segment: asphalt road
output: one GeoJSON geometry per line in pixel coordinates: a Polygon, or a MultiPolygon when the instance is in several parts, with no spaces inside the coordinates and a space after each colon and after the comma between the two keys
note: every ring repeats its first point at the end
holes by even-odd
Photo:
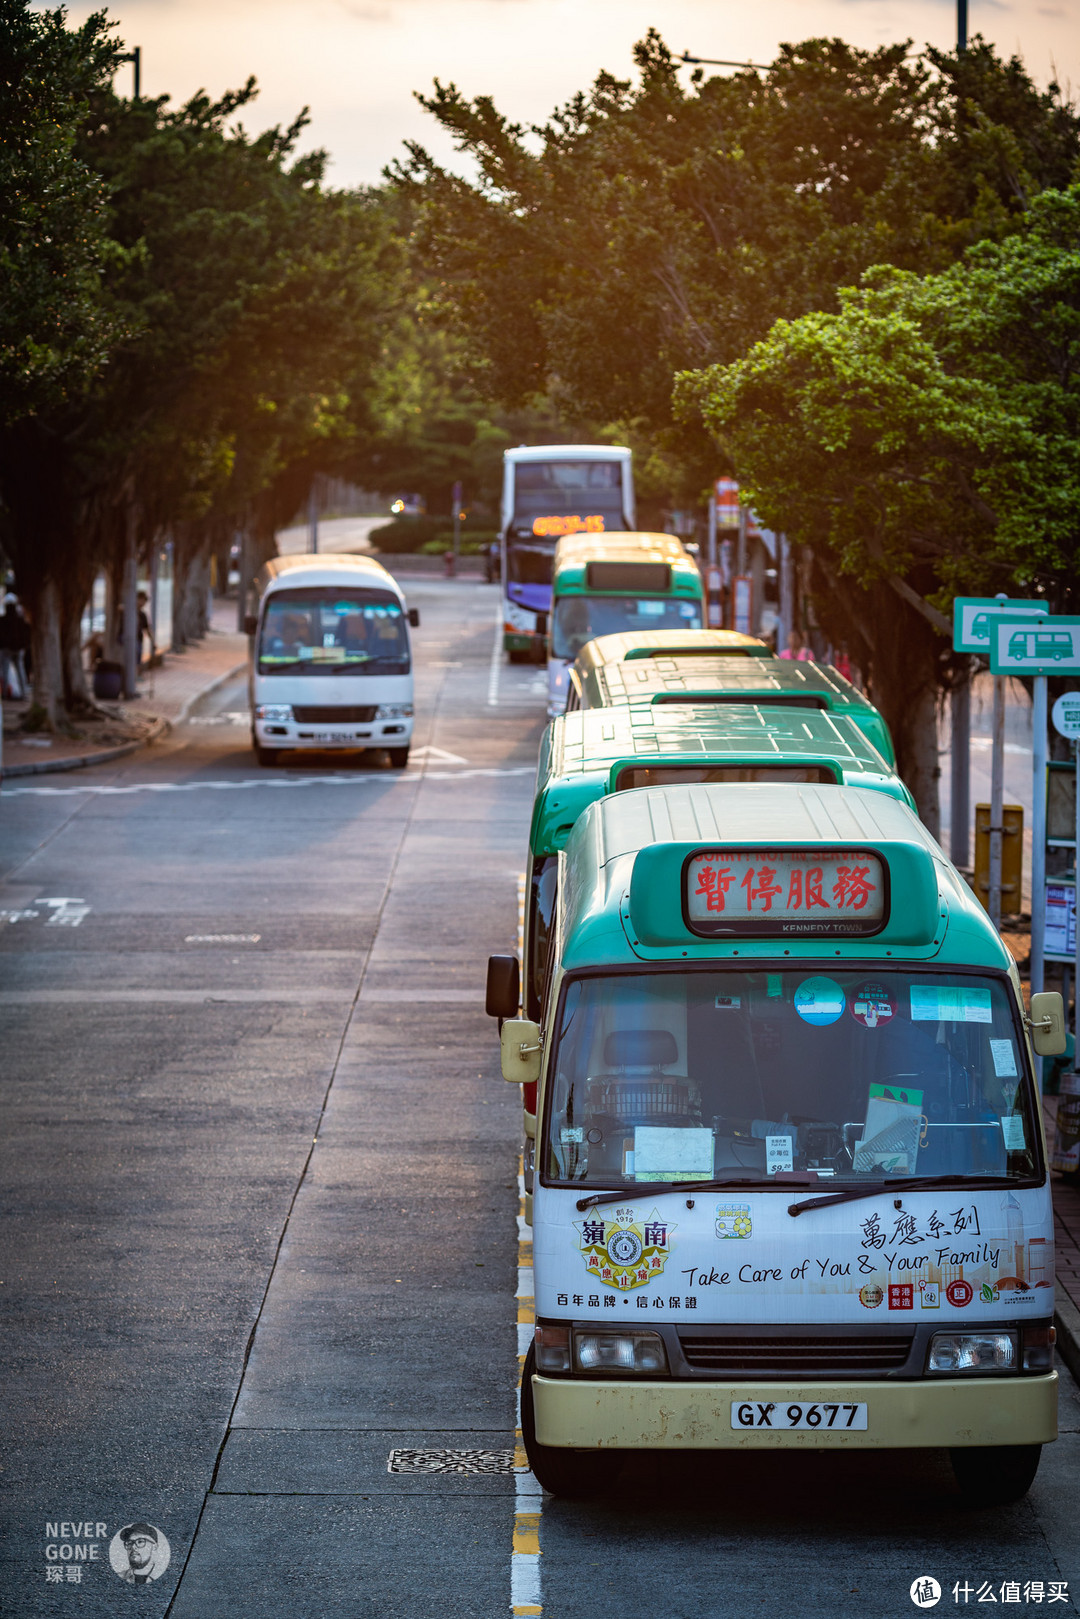
{"type": "Polygon", "coordinates": [[[974,1605],[981,1585],[1031,1581],[1072,1583],[1063,1615],[1080,1589],[1080,1399],[1065,1378],[1061,1441],[1048,1449],[1031,1497],[1007,1511],[965,1511],[941,1455],[647,1458],[628,1467],[612,1499],[586,1506],[552,1501],[511,1471],[519,1339],[518,1096],[499,1079],[496,1039],[481,1005],[485,955],[514,947],[523,852],[546,691],[541,673],[494,661],[496,592],[477,583],[411,581],[409,600],[419,606],[417,762],[402,776],[376,755],[258,771],[249,753],[243,685],[223,689],[161,750],[73,776],[11,783],[0,798],[0,1059],[3,1076],[0,1387],[3,1397],[1,1606],[14,1616],[139,1614],[194,1619],[492,1619],[518,1608],[560,1619],[725,1619],[914,1613],[910,1582],[930,1573],[946,1588],[939,1611],[974,1605]],[[170,1564],[153,1583],[129,1588],[109,1568],[109,1545],[122,1525],[152,1524],[169,1540],[170,1564]],[[421,1451],[429,1469],[447,1452],[470,1452],[484,1473],[388,1472],[391,1451],[421,1451]]]}

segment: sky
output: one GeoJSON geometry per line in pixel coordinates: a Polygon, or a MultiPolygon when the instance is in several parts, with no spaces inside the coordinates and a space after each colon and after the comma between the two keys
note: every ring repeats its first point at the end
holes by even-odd
{"type": "MultiPolygon", "coordinates": [[[[770,63],[780,44],[835,34],[864,49],[905,39],[951,48],[956,38],[955,0],[759,0],[756,5],[722,6],[713,0],[466,0],[210,0],[96,0],[96,4],[67,6],[72,23],[104,3],[127,44],[142,47],[142,93],[185,99],[200,88],[215,95],[256,75],[261,96],[243,117],[250,130],[290,121],[305,104],[313,118],[305,145],[326,147],[332,159],[328,178],[335,185],[375,184],[406,139],[418,140],[445,161],[452,152],[412,93],[429,90],[434,78],[455,83],[467,95],[489,94],[503,113],[519,122],[543,121],[554,107],[588,86],[601,68],[631,78],[633,44],[654,24],[675,53],[770,63]]],[[[1080,0],[969,0],[969,30],[992,41],[1002,55],[1019,54],[1035,81],[1043,85],[1053,76],[1080,95],[1080,0]]],[[[120,68],[117,89],[130,94],[130,67],[120,68]]]]}

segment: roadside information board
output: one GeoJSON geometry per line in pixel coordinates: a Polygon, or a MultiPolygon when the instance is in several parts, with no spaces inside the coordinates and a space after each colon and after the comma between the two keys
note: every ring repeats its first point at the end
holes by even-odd
{"type": "Polygon", "coordinates": [[[1052,711],[1052,721],[1060,736],[1074,740],[1080,737],[1080,690],[1063,694],[1056,699],[1052,711]]]}
{"type": "Polygon", "coordinates": [[[996,675],[1042,676],[1080,674],[1080,616],[1050,616],[1028,626],[1016,614],[996,615],[992,627],[989,651],[991,671],[996,675]]]}
{"type": "Polygon", "coordinates": [[[954,601],[954,627],[953,650],[959,652],[989,654],[991,650],[991,627],[994,619],[1004,614],[1021,618],[1042,618],[1047,616],[1049,610],[1045,602],[1036,600],[1014,600],[999,598],[978,598],[956,597],[954,601]]]}
{"type": "Polygon", "coordinates": [[[1048,880],[1045,890],[1045,955],[1047,960],[1072,964],[1075,958],[1076,946],[1076,925],[1075,884],[1071,881],[1048,880]]]}

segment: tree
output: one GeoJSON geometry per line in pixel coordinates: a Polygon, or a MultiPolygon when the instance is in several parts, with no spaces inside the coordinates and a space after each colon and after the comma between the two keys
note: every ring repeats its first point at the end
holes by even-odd
{"type": "Polygon", "coordinates": [[[840,292],[840,310],[779,322],[741,361],[685,375],[679,385],[684,407],[700,409],[708,426],[725,440],[764,519],[828,558],[851,601],[867,590],[891,603],[904,637],[889,636],[887,611],[862,617],[870,658],[920,806],[933,806],[936,759],[934,709],[940,662],[948,655],[952,595],[1041,591],[1065,607],[1075,601],[1080,523],[1080,184],[1033,198],[1016,234],[970,247],[962,260],[934,276],[881,267],[866,274],[861,288],[840,292]]]}
{"type": "Polygon", "coordinates": [[[379,352],[385,229],[380,208],[367,196],[327,192],[321,186],[324,155],[293,156],[305,118],[252,139],[233,120],[256,93],[253,82],[215,102],[202,94],[175,110],[166,99],[122,101],[101,84],[90,94],[77,149],[109,200],[105,218],[113,249],[104,290],[129,333],[81,389],[43,398],[33,412],[0,428],[0,485],[8,521],[6,543],[34,624],[35,723],[56,725],[90,706],[79,659],[78,621],[95,570],[127,561],[130,583],[135,553],[167,525],[177,526],[181,641],[186,630],[183,603],[206,593],[184,590],[187,573],[197,582],[210,553],[295,463],[338,452],[349,432],[347,378],[359,387],[379,352]]]}
{"type": "MultiPolygon", "coordinates": [[[[732,364],[779,321],[840,309],[840,291],[877,263],[918,275],[941,273],[978,240],[1001,242],[1021,229],[1031,198],[1047,187],[1068,185],[1080,153],[1080,120],[1055,85],[1039,92],[1016,59],[1004,63],[978,38],[965,53],[910,55],[905,44],[863,53],[833,38],[784,47],[768,72],[682,82],[670,53],[653,31],[636,49],[638,85],[603,75],[538,129],[511,124],[485,96],[469,102],[450,84],[423,101],[469,161],[474,180],[456,176],[415,146],[395,177],[419,208],[443,303],[465,335],[485,388],[504,401],[547,387],[565,412],[631,421],[681,494],[700,491],[718,471],[746,472],[733,457],[743,441],[728,430],[724,465],[699,410],[673,417],[671,387],[675,373],[732,364]]],[[[900,720],[902,762],[930,825],[936,824],[936,766],[914,744],[904,655],[915,652],[936,680],[949,678],[915,584],[902,599],[890,585],[861,588],[837,570],[837,553],[802,524],[800,531],[813,551],[815,600],[838,640],[856,642],[865,629],[875,643],[875,693],[900,720]]]]}
{"type": "Polygon", "coordinates": [[[90,96],[108,82],[120,52],[103,13],[94,13],[79,29],[67,30],[64,11],[32,12],[25,0],[0,0],[0,193],[5,198],[0,220],[0,276],[5,291],[0,306],[0,420],[10,423],[81,390],[96,375],[129,329],[103,293],[103,273],[116,255],[107,232],[105,187],[75,148],[90,96]]]}

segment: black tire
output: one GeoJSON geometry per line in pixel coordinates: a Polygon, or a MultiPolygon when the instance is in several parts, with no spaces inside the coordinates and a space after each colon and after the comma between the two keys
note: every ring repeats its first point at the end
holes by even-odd
{"type": "Polygon", "coordinates": [[[509,663],[517,665],[530,661],[532,655],[527,651],[523,651],[519,649],[510,649],[507,654],[509,663]]]}
{"type": "Polygon", "coordinates": [[[278,750],[264,747],[255,741],[253,748],[257,762],[261,767],[272,767],[276,765],[278,760],[278,750]]]}
{"type": "Polygon", "coordinates": [[[603,1494],[614,1485],[622,1466],[622,1456],[616,1452],[570,1450],[542,1445],[536,1441],[531,1379],[535,1370],[535,1348],[530,1346],[523,1368],[521,1391],[521,1423],[524,1446],[531,1470],[543,1488],[553,1495],[569,1499],[585,1499],[603,1494]]]}
{"type": "Polygon", "coordinates": [[[951,1449],[950,1458],[958,1486],[966,1501],[973,1505],[1004,1505],[1020,1499],[1026,1494],[1034,1480],[1041,1456],[1041,1444],[1028,1445],[958,1448],[951,1449]]]}
{"type": "Polygon", "coordinates": [[[409,746],[391,748],[387,750],[391,766],[396,769],[403,769],[408,765],[410,750],[409,746]]]}

